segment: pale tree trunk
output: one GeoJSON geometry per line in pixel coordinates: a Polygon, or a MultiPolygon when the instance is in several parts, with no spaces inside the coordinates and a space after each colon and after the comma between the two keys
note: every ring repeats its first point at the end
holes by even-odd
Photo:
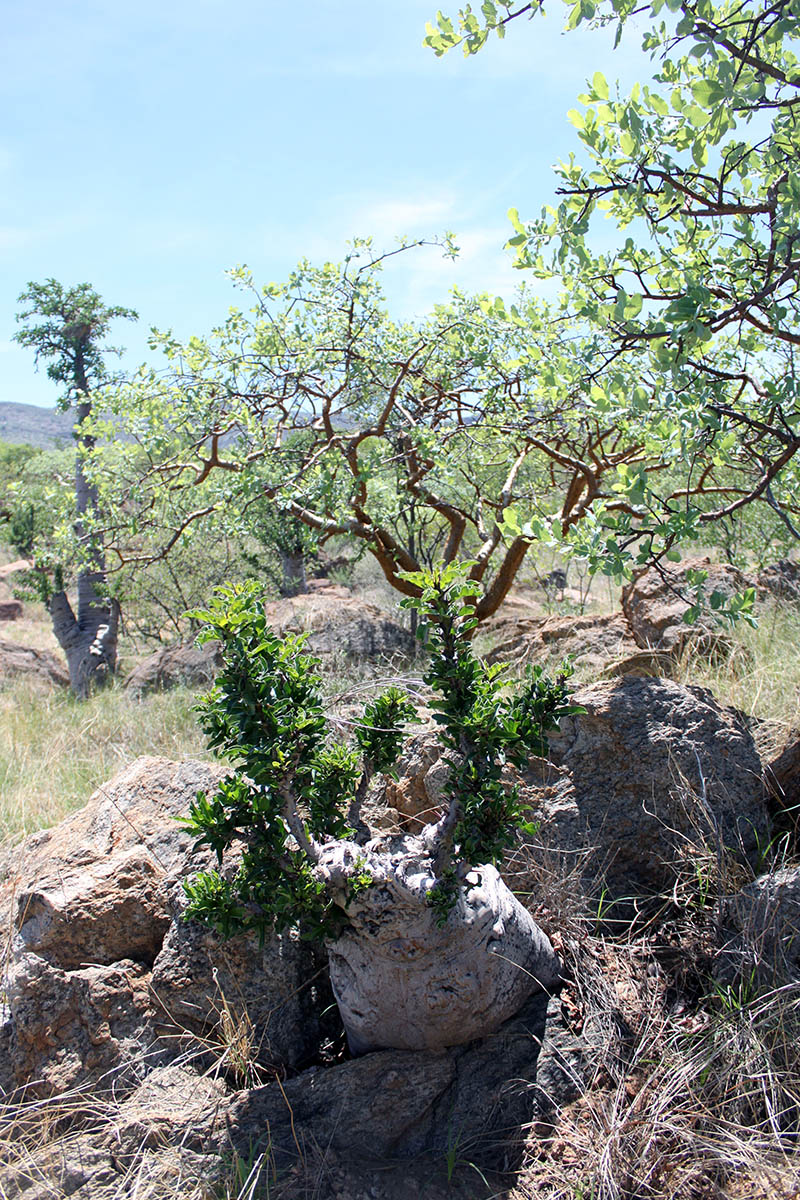
{"type": "MultiPolygon", "coordinates": [[[[89,565],[79,574],[77,584],[77,615],[64,590],[56,592],[50,600],[49,607],[54,633],[67,659],[71,688],[78,697],[85,698],[93,686],[106,682],[115,674],[117,661],[117,646],[120,609],[117,601],[106,596],[105,561],[102,546],[93,541],[89,545],[89,565]]],[[[79,454],[76,466],[75,488],[77,520],[76,529],[79,539],[86,541],[89,536],[81,519],[87,513],[96,514],[98,500],[97,491],[86,479],[79,454]]],[[[80,434],[80,427],[91,411],[91,402],[87,399],[78,405],[75,431],[76,439],[90,451],[95,439],[80,434]]]]}

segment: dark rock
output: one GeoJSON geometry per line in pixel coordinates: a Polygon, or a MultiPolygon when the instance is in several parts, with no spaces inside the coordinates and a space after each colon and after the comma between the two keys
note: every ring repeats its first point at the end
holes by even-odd
{"type": "Polygon", "coordinates": [[[140,694],[155,690],[166,690],[178,686],[193,688],[205,688],[213,682],[221,661],[219,643],[211,641],[200,646],[188,645],[177,645],[163,648],[136,666],[123,684],[127,690],[140,694]]]}

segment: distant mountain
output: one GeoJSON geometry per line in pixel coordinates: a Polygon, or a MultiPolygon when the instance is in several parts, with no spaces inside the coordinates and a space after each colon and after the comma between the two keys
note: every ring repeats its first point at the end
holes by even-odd
{"type": "Polygon", "coordinates": [[[0,441],[17,444],[24,443],[39,447],[48,448],[68,443],[71,438],[74,416],[68,412],[23,403],[9,402],[0,402],[0,441]]]}

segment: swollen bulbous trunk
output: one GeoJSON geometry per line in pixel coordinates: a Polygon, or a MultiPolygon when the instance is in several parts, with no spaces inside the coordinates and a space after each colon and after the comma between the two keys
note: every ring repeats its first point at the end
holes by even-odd
{"type": "Polygon", "coordinates": [[[342,841],[323,845],[314,871],[347,915],[349,923],[342,935],[328,945],[331,982],[353,1054],[386,1048],[438,1050],[491,1034],[518,1011],[533,992],[557,990],[560,979],[560,963],[548,939],[503,882],[494,866],[480,866],[467,873],[457,901],[442,925],[428,899],[434,880],[431,847],[422,837],[402,836],[389,839],[377,838],[363,846],[342,841]],[[373,879],[367,887],[353,883],[367,871],[373,879]]]}

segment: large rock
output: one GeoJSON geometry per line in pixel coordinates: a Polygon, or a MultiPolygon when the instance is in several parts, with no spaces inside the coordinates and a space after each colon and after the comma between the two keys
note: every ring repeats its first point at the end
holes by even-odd
{"type": "Polygon", "coordinates": [[[488,662],[500,662],[556,664],[571,655],[577,665],[585,666],[599,673],[611,663],[620,661],[634,654],[639,648],[623,614],[616,613],[608,615],[586,615],[571,617],[551,617],[540,620],[519,621],[486,656],[488,662]]]}
{"type": "MultiPolygon", "coordinates": [[[[722,844],[736,854],[752,857],[767,838],[768,821],[761,780],[762,768],[751,733],[741,715],[718,705],[707,690],[685,687],[671,680],[628,675],[575,690],[573,700],[588,711],[563,720],[559,732],[550,736],[551,759],[534,761],[520,777],[508,771],[508,783],[519,782],[531,819],[538,823],[537,841],[543,854],[561,856],[567,871],[579,860],[586,879],[597,895],[604,884],[610,898],[671,888],[695,846],[722,844]]],[[[383,800],[395,810],[400,826],[414,830],[440,816],[439,800],[447,772],[434,734],[427,732],[410,739],[399,762],[398,780],[387,783],[383,800]]]]}
{"type": "Polygon", "coordinates": [[[779,824],[796,832],[800,815],[800,730],[795,728],[791,732],[786,745],[765,768],[765,782],[767,791],[778,814],[777,819],[779,824]]]}
{"type": "Polygon", "coordinates": [[[792,604],[800,603],[800,564],[791,560],[781,560],[764,568],[757,577],[757,586],[760,597],[771,597],[792,604]]]}
{"type": "Polygon", "coordinates": [[[689,569],[707,571],[707,578],[704,588],[707,597],[716,591],[727,597],[753,585],[753,580],[731,565],[712,562],[709,558],[698,558],[685,561],[675,567],[647,568],[622,590],[622,608],[636,642],[641,648],[656,648],[679,653],[689,640],[700,636],[713,643],[720,642],[720,629],[707,614],[694,627],[684,623],[684,616],[694,601],[694,590],[685,578],[689,569]]]}
{"type": "Polygon", "coordinates": [[[181,644],[162,648],[137,665],[125,680],[125,689],[140,695],[155,690],[166,690],[181,685],[192,688],[204,688],[213,682],[221,661],[219,642],[210,642],[200,646],[181,644]]]}
{"type": "Polygon", "coordinates": [[[254,936],[222,941],[205,928],[184,922],[181,878],[208,862],[191,854],[191,839],[177,822],[199,789],[211,789],[226,771],[220,765],[142,758],[97,792],[85,807],[56,828],[29,836],[6,863],[0,886],[0,924],[14,932],[7,982],[8,1010],[4,1032],[10,1064],[6,1074],[13,1086],[31,1085],[42,1094],[56,1093],[88,1081],[129,1086],[157,1064],[182,1056],[225,1059],[233,1035],[247,1044],[254,1066],[295,1066],[318,1041],[314,1017],[319,998],[310,981],[319,967],[307,945],[287,936],[260,945],[254,936]]]}
{"type": "Polygon", "coordinates": [[[567,854],[585,851],[589,875],[601,875],[615,897],[670,888],[700,846],[720,846],[738,856],[754,856],[767,835],[768,823],[761,780],[761,763],[752,737],[741,715],[718,705],[708,690],[683,686],[671,680],[627,676],[576,690],[573,700],[587,711],[562,720],[559,732],[550,736],[551,763],[540,764],[538,777],[528,779],[524,792],[532,817],[540,823],[539,837],[546,847],[567,854]]]}
{"type": "Polygon", "coordinates": [[[265,611],[270,624],[278,633],[305,632],[309,634],[308,647],[313,654],[329,658],[367,661],[414,656],[415,640],[411,633],[386,616],[380,609],[356,599],[334,594],[328,589],[315,594],[300,595],[267,604],[265,611]]]}
{"type": "Polygon", "coordinates": [[[37,681],[64,687],[69,686],[69,677],[65,666],[52,652],[0,640],[0,682],[5,678],[26,677],[37,681]]]}

